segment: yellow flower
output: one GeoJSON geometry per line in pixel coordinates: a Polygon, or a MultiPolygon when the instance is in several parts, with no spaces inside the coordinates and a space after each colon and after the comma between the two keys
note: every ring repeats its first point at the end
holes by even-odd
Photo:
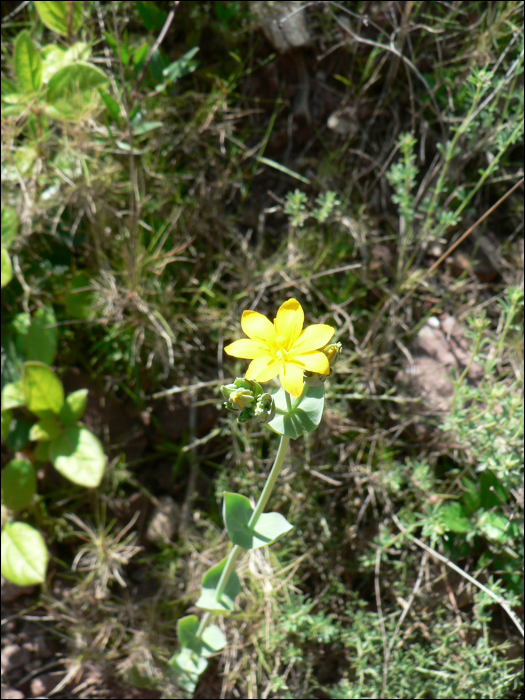
{"type": "Polygon", "coordinates": [[[303,329],[304,317],[303,309],[297,300],[291,299],[281,305],[273,324],[267,317],[254,311],[244,311],[241,320],[242,329],[249,339],[237,340],[225,348],[226,354],[239,358],[252,360],[246,374],[247,379],[262,382],[269,381],[278,375],[284,389],[295,397],[299,397],[303,390],[304,370],[326,375],[330,374],[330,366],[327,356],[319,350],[327,345],[333,337],[334,329],[327,325],[315,324],[303,329]]]}

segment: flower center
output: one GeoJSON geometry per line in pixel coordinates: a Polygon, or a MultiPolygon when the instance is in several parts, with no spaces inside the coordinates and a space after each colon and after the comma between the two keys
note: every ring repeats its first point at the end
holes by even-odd
{"type": "Polygon", "coordinates": [[[285,362],[288,358],[288,354],[285,348],[287,341],[286,336],[280,335],[276,337],[275,341],[278,348],[276,352],[276,358],[285,362]]]}

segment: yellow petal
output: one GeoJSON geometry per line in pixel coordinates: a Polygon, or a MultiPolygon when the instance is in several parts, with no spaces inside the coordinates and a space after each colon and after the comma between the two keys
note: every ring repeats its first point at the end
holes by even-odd
{"type": "Polygon", "coordinates": [[[320,349],[330,342],[336,330],[327,325],[321,324],[315,324],[306,328],[301,334],[290,350],[290,357],[320,349]]]}
{"type": "Polygon", "coordinates": [[[330,365],[325,353],[318,351],[312,352],[294,356],[292,362],[297,365],[302,369],[321,374],[326,374],[327,376],[330,372],[330,365]]]}
{"type": "Polygon", "coordinates": [[[270,380],[279,375],[280,363],[268,355],[268,356],[262,356],[255,359],[251,362],[246,373],[246,378],[250,380],[261,382],[265,382],[270,380]]]}
{"type": "Polygon", "coordinates": [[[268,347],[260,342],[247,339],[240,339],[225,347],[224,350],[228,355],[243,359],[253,359],[269,353],[268,347]]]}
{"type": "Polygon", "coordinates": [[[285,363],[281,366],[280,381],[285,390],[295,397],[299,397],[303,390],[304,377],[302,369],[297,365],[290,363],[285,363]]]}
{"type": "Polygon", "coordinates": [[[277,336],[283,336],[288,340],[284,349],[290,349],[300,335],[303,327],[304,319],[304,312],[299,302],[294,299],[290,299],[282,304],[278,311],[274,322],[277,336]]]}
{"type": "Polygon", "coordinates": [[[270,345],[273,345],[275,340],[275,330],[274,326],[268,318],[258,312],[247,310],[242,313],[241,326],[245,334],[251,339],[261,341],[270,345]]]}

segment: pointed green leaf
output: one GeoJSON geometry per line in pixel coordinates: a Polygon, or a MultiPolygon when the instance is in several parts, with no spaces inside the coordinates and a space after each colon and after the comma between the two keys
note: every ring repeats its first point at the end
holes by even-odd
{"type": "Polygon", "coordinates": [[[22,31],[18,36],[15,43],[14,58],[16,74],[21,87],[24,92],[29,92],[38,91],[42,85],[42,72],[43,68],[40,54],[36,48],[27,31],[22,31]]]}
{"type": "Polygon", "coordinates": [[[61,428],[53,414],[41,417],[41,420],[32,426],[29,435],[29,440],[34,441],[45,442],[50,441],[57,437],[61,432],[61,428]]]}
{"type": "Polygon", "coordinates": [[[299,404],[290,410],[286,393],[283,387],[273,396],[276,408],[275,418],[267,425],[276,433],[295,439],[302,435],[315,430],[321,421],[324,407],[324,384],[316,387],[309,386],[299,403],[297,400],[290,405],[299,404]]]}
{"type": "Polygon", "coordinates": [[[54,311],[51,307],[43,306],[36,311],[30,326],[27,338],[27,345],[26,354],[27,360],[34,361],[39,361],[51,366],[56,356],[58,341],[58,335],[56,325],[56,319],[54,311]]]}
{"type": "Polygon", "coordinates": [[[45,26],[55,32],[63,36],[69,36],[74,33],[78,32],[82,23],[82,2],[40,1],[36,0],[34,4],[40,19],[45,26]]]}
{"type": "Polygon", "coordinates": [[[444,504],[441,509],[441,520],[447,529],[453,532],[462,533],[469,532],[472,528],[472,524],[470,520],[466,515],[466,511],[458,501],[444,504]]]}
{"type": "Polygon", "coordinates": [[[36,477],[34,469],[31,463],[24,459],[16,459],[10,461],[2,471],[1,482],[2,501],[10,510],[15,511],[23,510],[29,507],[36,492],[36,477]]]}
{"type": "Polygon", "coordinates": [[[1,288],[7,286],[12,279],[13,275],[13,271],[11,262],[9,254],[5,248],[1,248],[1,288]]]}
{"type": "Polygon", "coordinates": [[[479,529],[491,540],[502,542],[505,542],[514,534],[509,524],[509,520],[503,515],[497,512],[482,512],[477,523],[479,529]]]}
{"type": "Polygon", "coordinates": [[[74,483],[90,488],[97,487],[102,479],[106,463],[106,458],[100,441],[87,428],[76,426],[70,426],[65,429],[63,433],[51,442],[49,450],[49,456],[58,472],[74,483]]]}
{"type": "Polygon", "coordinates": [[[12,411],[8,409],[6,410],[2,410],[1,415],[1,442],[3,443],[9,433],[12,419],[12,411]]]}
{"type": "Polygon", "coordinates": [[[201,609],[218,612],[234,610],[234,602],[241,589],[240,581],[235,571],[233,571],[219,601],[217,598],[217,587],[223,570],[227,561],[227,557],[210,569],[203,577],[201,595],[195,605],[201,609]]]}
{"type": "Polygon", "coordinates": [[[251,505],[248,499],[242,495],[226,492],[224,496],[223,513],[224,522],[232,542],[240,546],[247,551],[271,544],[283,535],[290,531],[293,527],[280,513],[261,514],[253,530],[248,529],[248,524],[253,513],[251,505]]]}
{"type": "Polygon", "coordinates": [[[1,572],[6,579],[20,586],[24,586],[42,583],[45,579],[48,560],[48,552],[42,535],[28,524],[20,522],[6,523],[1,533],[1,572]]]}
{"type": "Polygon", "coordinates": [[[90,284],[90,280],[84,272],[79,272],[72,278],[65,301],[66,311],[70,317],[81,319],[87,319],[93,314],[92,303],[93,292],[90,284]]]}
{"type": "Polygon", "coordinates": [[[60,99],[68,99],[85,91],[90,92],[99,87],[109,82],[105,72],[89,63],[81,62],[77,63],[67,65],[57,71],[52,77],[49,82],[46,98],[48,103],[53,103],[60,99]]]}
{"type": "Polygon", "coordinates": [[[66,425],[73,425],[82,417],[86,409],[87,405],[88,389],[80,389],[70,394],[65,398],[65,402],[59,414],[59,419],[66,425]]]}
{"type": "Polygon", "coordinates": [[[105,105],[112,120],[118,124],[120,121],[120,109],[118,104],[111,95],[99,89],[99,93],[105,105]]]}
{"type": "Polygon", "coordinates": [[[167,13],[156,6],[155,2],[143,2],[137,1],[135,4],[146,29],[149,31],[157,31],[161,29],[167,17],[167,13]]]}
{"type": "Polygon", "coordinates": [[[197,69],[198,63],[191,60],[199,50],[199,47],[193,47],[179,59],[173,62],[162,71],[164,80],[167,83],[174,82],[197,69]]]}
{"type": "Polygon", "coordinates": [[[9,249],[16,237],[18,232],[18,217],[16,209],[11,206],[4,206],[1,211],[1,244],[2,248],[9,249]]]}
{"type": "Polygon", "coordinates": [[[28,409],[37,415],[43,414],[45,415],[50,411],[55,414],[58,414],[64,403],[64,395],[63,388],[61,383],[53,372],[46,364],[39,362],[26,362],[23,367],[22,376],[23,387],[28,409]]]}
{"type": "Polygon", "coordinates": [[[16,408],[25,405],[25,398],[23,384],[21,380],[4,385],[1,394],[1,405],[2,411],[13,408],[16,408]]]}

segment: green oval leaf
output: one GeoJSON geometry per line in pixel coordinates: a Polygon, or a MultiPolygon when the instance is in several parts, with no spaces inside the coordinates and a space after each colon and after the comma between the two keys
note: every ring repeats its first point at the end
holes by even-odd
{"type": "Polygon", "coordinates": [[[1,393],[1,403],[2,411],[13,408],[19,407],[25,405],[25,396],[22,381],[20,380],[5,385],[1,393]]]}
{"type": "Polygon", "coordinates": [[[1,536],[1,572],[6,579],[19,586],[33,585],[44,582],[48,561],[48,552],[42,535],[28,524],[19,522],[5,524],[1,536]]]}
{"type": "Polygon", "coordinates": [[[63,36],[69,36],[78,31],[82,23],[82,3],[78,2],[46,1],[36,1],[34,3],[40,19],[45,26],[55,32],[63,36]]]}
{"type": "Polygon", "coordinates": [[[20,312],[15,316],[11,322],[11,326],[15,336],[14,341],[16,349],[25,359],[27,348],[27,340],[29,331],[31,324],[31,317],[29,313],[25,312],[20,312]]]}
{"type": "Polygon", "coordinates": [[[9,433],[10,428],[12,419],[12,411],[8,409],[9,410],[2,410],[1,415],[1,442],[3,443],[9,433]]]}
{"type": "Polygon", "coordinates": [[[15,511],[23,510],[29,507],[36,492],[36,477],[34,469],[31,463],[23,458],[10,461],[2,471],[1,484],[2,499],[5,504],[10,510],[15,511]]]}
{"type": "Polygon", "coordinates": [[[65,429],[64,433],[51,442],[49,450],[49,456],[58,472],[74,483],[90,488],[97,487],[103,476],[106,463],[106,458],[100,441],[87,428],[76,426],[70,426],[65,429]]]}
{"type": "Polygon", "coordinates": [[[50,461],[49,450],[50,442],[40,442],[36,447],[34,451],[34,456],[36,460],[42,462],[46,462],[50,461]]]}
{"type": "Polygon", "coordinates": [[[58,341],[58,337],[56,325],[56,318],[52,308],[45,306],[38,309],[35,314],[31,323],[27,337],[26,354],[27,360],[43,362],[48,365],[52,365],[56,356],[58,341]]]}
{"type": "Polygon", "coordinates": [[[78,319],[84,319],[88,318],[92,315],[93,311],[91,303],[93,294],[89,279],[84,272],[79,272],[72,278],[65,301],[66,310],[69,316],[78,319]]]}
{"type": "Polygon", "coordinates": [[[29,435],[31,424],[24,418],[13,418],[10,428],[10,431],[6,438],[6,444],[12,452],[22,451],[29,441],[29,435]]]}
{"type": "Polygon", "coordinates": [[[283,387],[273,396],[276,408],[275,418],[266,425],[276,433],[295,439],[302,435],[315,430],[321,421],[324,407],[324,384],[316,387],[308,386],[304,395],[289,405],[286,392],[283,387]]]}
{"type": "Polygon", "coordinates": [[[233,543],[238,545],[247,551],[271,544],[294,528],[280,513],[261,514],[253,529],[248,528],[248,524],[252,516],[253,512],[249,499],[239,494],[229,493],[224,493],[223,516],[226,528],[233,543]]]}
{"type": "Polygon", "coordinates": [[[71,393],[66,397],[64,405],[59,414],[59,419],[66,425],[71,425],[76,423],[83,415],[87,406],[88,389],[81,389],[71,393]]]}
{"type": "Polygon", "coordinates": [[[43,68],[40,54],[36,48],[27,31],[22,31],[18,36],[15,43],[14,56],[15,70],[20,86],[24,92],[29,92],[38,91],[42,85],[42,72],[43,68]]]}
{"type": "Polygon", "coordinates": [[[39,362],[25,362],[23,368],[22,375],[22,379],[27,408],[37,415],[45,414],[49,411],[57,415],[64,404],[64,394],[62,385],[51,369],[46,364],[39,362]]]}
{"type": "Polygon", "coordinates": [[[49,80],[46,98],[47,102],[53,104],[60,100],[66,100],[71,103],[79,105],[82,102],[88,101],[97,88],[101,87],[109,82],[105,72],[89,63],[79,62],[78,63],[66,65],[58,70],[49,80]]]}
{"type": "Polygon", "coordinates": [[[227,557],[206,572],[203,578],[201,594],[195,606],[205,610],[218,612],[234,610],[234,602],[241,589],[241,585],[237,573],[233,571],[226,586],[219,600],[217,597],[217,587],[223,570],[227,561],[227,557]]]}
{"type": "Polygon", "coordinates": [[[1,248],[1,288],[7,286],[12,279],[13,275],[13,271],[11,262],[9,254],[5,248],[1,248]]]}
{"type": "Polygon", "coordinates": [[[7,249],[10,247],[15,239],[18,232],[18,217],[16,209],[11,206],[4,206],[1,211],[1,247],[7,249]]]}
{"type": "Polygon", "coordinates": [[[54,416],[52,414],[47,416],[42,417],[41,420],[32,426],[29,435],[29,440],[34,441],[47,442],[60,435],[61,428],[54,416]]]}

